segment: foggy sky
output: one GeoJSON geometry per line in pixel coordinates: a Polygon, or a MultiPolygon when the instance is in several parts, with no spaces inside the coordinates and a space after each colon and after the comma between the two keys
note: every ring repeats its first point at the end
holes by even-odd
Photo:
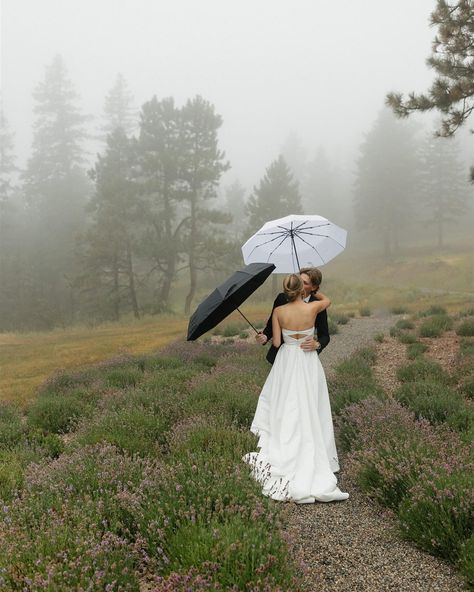
{"type": "Polygon", "coordinates": [[[1,80],[5,113],[14,132],[18,165],[23,166],[30,152],[33,99],[31,95],[56,53],[62,55],[72,81],[81,98],[82,112],[94,115],[98,127],[105,97],[121,71],[134,95],[137,109],[155,94],[160,98],[174,96],[178,105],[197,94],[212,102],[224,120],[219,143],[233,167],[224,179],[229,183],[237,177],[247,188],[259,181],[267,165],[277,156],[288,132],[295,131],[310,150],[310,157],[320,145],[343,166],[351,161],[355,150],[374,121],[388,91],[424,91],[435,76],[425,65],[435,33],[429,26],[429,17],[436,0],[342,0],[335,2],[316,0],[58,0],[3,0],[1,26],[1,80]]]}

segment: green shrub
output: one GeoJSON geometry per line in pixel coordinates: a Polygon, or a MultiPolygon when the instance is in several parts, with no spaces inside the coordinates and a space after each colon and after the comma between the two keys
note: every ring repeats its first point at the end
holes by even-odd
{"type": "Polygon", "coordinates": [[[469,357],[474,356],[474,340],[472,339],[461,339],[460,344],[460,353],[462,356],[469,357]]]}
{"type": "Polygon", "coordinates": [[[373,384],[369,384],[365,386],[359,386],[352,388],[346,385],[342,388],[337,386],[337,378],[334,382],[329,382],[329,389],[332,412],[338,415],[347,405],[358,402],[369,397],[375,397],[379,399],[384,399],[386,396],[382,389],[373,384]]]}
{"type": "Polygon", "coordinates": [[[230,384],[220,384],[216,381],[210,381],[192,390],[185,403],[186,413],[190,415],[213,413],[220,416],[229,426],[233,425],[249,428],[255,412],[256,400],[255,389],[248,391],[240,389],[238,385],[238,378],[236,377],[234,387],[230,384]]]}
{"type": "Polygon", "coordinates": [[[468,316],[474,316],[474,308],[466,308],[468,309],[461,310],[458,314],[459,317],[462,318],[468,316]]]}
{"type": "Polygon", "coordinates": [[[466,337],[470,337],[474,336],[474,319],[467,319],[457,327],[456,332],[458,335],[466,337]]]}
{"type": "Polygon", "coordinates": [[[428,348],[427,345],[421,342],[416,342],[408,344],[407,349],[407,355],[408,359],[412,360],[417,358],[421,356],[424,352],[426,352],[428,348]]]}
{"type": "Polygon", "coordinates": [[[294,589],[293,574],[285,546],[281,538],[267,533],[268,525],[259,521],[249,522],[237,515],[232,515],[223,523],[214,517],[209,523],[200,522],[184,525],[171,536],[165,545],[165,551],[170,560],[167,570],[172,571],[187,570],[196,566],[215,564],[217,568],[213,575],[213,580],[219,582],[224,589],[229,590],[234,588],[239,590],[250,589],[252,582],[272,579],[278,585],[267,589],[289,589],[294,589]],[[274,559],[269,562],[269,556],[274,559]]]}
{"type": "Polygon", "coordinates": [[[390,311],[391,313],[395,315],[405,314],[409,311],[403,306],[398,305],[394,306],[390,309],[390,311]]]}
{"type": "Polygon", "coordinates": [[[397,378],[402,382],[412,382],[426,380],[432,382],[438,382],[444,384],[449,384],[451,381],[449,374],[445,372],[439,364],[430,360],[418,359],[398,368],[397,373],[397,378]]]}
{"type": "Polygon", "coordinates": [[[349,321],[349,316],[343,313],[331,312],[329,316],[336,324],[340,325],[344,325],[348,323],[349,321]]]}
{"type": "MultiPolygon", "coordinates": [[[[9,519],[2,525],[2,553],[0,557],[0,571],[7,590],[19,590],[31,588],[31,581],[38,582],[38,589],[44,588],[43,581],[52,590],[95,590],[118,589],[131,592],[139,589],[137,572],[144,544],[133,540],[138,520],[131,517],[134,508],[137,513],[146,509],[146,490],[159,480],[156,469],[136,458],[125,457],[110,447],[97,447],[90,449],[82,449],[51,462],[38,464],[27,471],[22,496],[14,499],[8,509],[9,519]]],[[[156,494],[150,502],[156,504],[156,494]]]]}
{"type": "Polygon", "coordinates": [[[32,462],[40,460],[40,455],[31,448],[23,446],[17,446],[12,448],[0,450],[0,500],[7,501],[13,498],[18,490],[20,490],[23,484],[25,467],[32,462]]]}
{"type": "Polygon", "coordinates": [[[399,509],[399,518],[404,536],[429,552],[453,562],[458,560],[463,544],[471,536],[474,522],[474,510],[472,504],[472,492],[474,488],[474,473],[470,471],[455,472],[451,474],[447,474],[439,469],[437,473],[420,477],[420,481],[412,490],[409,497],[402,502],[399,509]]]}
{"type": "Polygon", "coordinates": [[[370,308],[366,306],[365,307],[361,307],[359,310],[359,313],[361,317],[370,317],[372,314],[372,312],[370,308]]]}
{"type": "Polygon", "coordinates": [[[19,412],[11,406],[6,404],[0,403],[0,448],[16,445],[21,439],[24,432],[24,426],[22,425],[21,416],[19,412]]]}
{"type": "Polygon", "coordinates": [[[69,372],[59,371],[55,373],[40,387],[39,391],[40,395],[47,393],[52,394],[62,393],[63,394],[67,391],[80,388],[88,388],[93,381],[97,376],[97,372],[93,369],[89,369],[77,372],[69,372]]]}
{"type": "Polygon", "coordinates": [[[168,436],[168,447],[170,455],[174,458],[181,458],[186,457],[191,453],[199,453],[220,458],[224,461],[239,462],[244,455],[251,450],[256,450],[256,437],[247,429],[238,429],[230,427],[217,417],[198,416],[187,418],[175,425],[168,436]]]}
{"type": "Polygon", "coordinates": [[[401,319],[396,322],[395,327],[402,330],[411,329],[415,328],[414,327],[414,323],[411,321],[407,319],[401,319]]]}
{"type": "Polygon", "coordinates": [[[82,446],[108,443],[130,454],[136,454],[143,456],[159,454],[160,448],[165,442],[165,435],[166,427],[160,417],[149,412],[148,408],[141,406],[134,406],[107,410],[97,415],[91,420],[83,423],[77,433],[77,442],[82,446]]]}
{"type": "Polygon", "coordinates": [[[462,394],[468,398],[474,400],[474,375],[470,375],[463,378],[459,385],[459,389],[462,394]]]}
{"type": "Polygon", "coordinates": [[[356,480],[361,489],[381,504],[396,510],[409,493],[411,487],[416,483],[423,466],[427,451],[423,444],[405,434],[403,439],[397,437],[378,442],[376,449],[372,451],[360,451],[354,455],[355,461],[352,471],[354,471],[356,480]]]}
{"type": "Polygon", "coordinates": [[[447,311],[443,306],[437,305],[432,305],[432,306],[424,311],[420,312],[420,316],[424,317],[428,316],[437,315],[447,315],[447,311]]]}
{"type": "Polygon", "coordinates": [[[92,412],[92,407],[85,401],[74,395],[45,394],[38,397],[28,410],[28,425],[34,428],[38,428],[44,432],[49,432],[57,434],[66,433],[74,429],[80,419],[86,416],[90,416],[92,412]]]}
{"type": "Polygon", "coordinates": [[[328,318],[328,327],[329,333],[330,335],[334,335],[339,333],[339,329],[337,323],[335,322],[330,318],[328,318]]]}
{"type": "Polygon", "coordinates": [[[401,334],[401,330],[398,328],[394,326],[392,326],[389,331],[390,336],[393,337],[397,337],[401,334]]]}
{"type": "Polygon", "coordinates": [[[417,418],[422,418],[426,419],[432,423],[440,423],[445,422],[453,429],[461,431],[465,431],[470,428],[474,420],[474,411],[463,400],[456,391],[448,388],[442,384],[425,381],[420,382],[408,382],[401,386],[395,393],[395,397],[403,404],[409,407],[414,411],[417,418]]]}
{"type": "Polygon", "coordinates": [[[242,328],[238,325],[230,324],[226,324],[221,332],[221,334],[225,337],[231,337],[236,336],[240,333],[241,329],[242,328]]]}
{"type": "Polygon", "coordinates": [[[453,324],[453,320],[450,316],[439,314],[441,315],[435,315],[428,318],[422,322],[419,328],[419,335],[422,337],[436,337],[440,336],[443,332],[452,328],[453,324]]]}
{"type": "Polygon", "coordinates": [[[126,366],[122,367],[118,366],[105,373],[105,382],[110,386],[120,388],[135,387],[143,378],[143,372],[134,366],[126,366]]]}
{"type": "Polygon", "coordinates": [[[416,337],[413,333],[409,333],[402,330],[398,336],[398,341],[399,339],[400,343],[407,344],[413,344],[417,342],[417,338],[416,337]]]}
{"type": "Polygon", "coordinates": [[[65,446],[63,441],[60,436],[54,433],[46,433],[40,429],[30,427],[25,435],[25,441],[28,447],[30,447],[36,451],[40,452],[42,456],[46,456],[54,459],[60,456],[64,452],[65,446]]]}
{"type": "Polygon", "coordinates": [[[383,343],[385,339],[385,337],[383,333],[378,333],[374,335],[374,340],[379,343],[383,343]]]}
{"type": "Polygon", "coordinates": [[[465,541],[461,548],[460,554],[460,558],[459,563],[461,572],[466,579],[466,581],[469,587],[474,588],[474,532],[467,541],[465,541]]]}
{"type": "Polygon", "coordinates": [[[334,377],[329,380],[329,392],[331,400],[331,406],[334,413],[338,414],[348,405],[371,396],[378,398],[383,398],[384,394],[380,388],[376,385],[371,367],[374,363],[376,358],[376,352],[370,348],[364,348],[357,351],[349,358],[340,363],[335,369],[334,377]]]}

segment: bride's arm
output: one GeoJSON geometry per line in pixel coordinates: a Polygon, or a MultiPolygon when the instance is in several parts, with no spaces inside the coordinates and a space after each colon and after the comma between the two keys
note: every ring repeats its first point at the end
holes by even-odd
{"type": "Polygon", "coordinates": [[[315,295],[316,299],[318,300],[312,302],[318,313],[322,311],[327,309],[330,306],[331,302],[329,298],[322,293],[318,291],[315,295]]]}
{"type": "Polygon", "coordinates": [[[275,308],[272,314],[272,345],[279,349],[281,343],[281,329],[280,324],[278,318],[278,310],[279,309],[275,308]]]}

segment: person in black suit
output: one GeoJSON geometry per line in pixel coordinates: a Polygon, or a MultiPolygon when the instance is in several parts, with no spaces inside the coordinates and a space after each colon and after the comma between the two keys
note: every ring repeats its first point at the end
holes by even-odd
{"type": "MultiPolygon", "coordinates": [[[[315,323],[315,328],[317,339],[310,337],[305,340],[301,346],[303,350],[310,351],[316,350],[319,355],[328,344],[330,340],[328,326],[327,313],[325,309],[317,315],[315,323]]],[[[312,301],[317,300],[317,293],[322,280],[322,275],[319,269],[315,268],[301,268],[300,273],[303,280],[305,292],[305,301],[312,301]]],[[[264,346],[272,337],[272,317],[273,311],[276,307],[287,304],[288,300],[283,292],[277,296],[274,302],[271,314],[264,329],[256,335],[256,341],[264,346]]],[[[278,349],[272,344],[266,356],[267,361],[273,365],[278,349]]]]}

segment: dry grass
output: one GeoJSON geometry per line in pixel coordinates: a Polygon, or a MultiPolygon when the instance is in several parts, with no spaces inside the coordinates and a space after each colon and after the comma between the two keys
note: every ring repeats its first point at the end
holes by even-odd
{"type": "MultiPolygon", "coordinates": [[[[135,320],[124,321],[116,324],[108,323],[93,328],[83,327],[60,329],[45,333],[0,333],[0,401],[15,402],[24,407],[34,396],[35,389],[54,372],[61,369],[76,369],[96,363],[123,353],[138,354],[156,351],[176,339],[185,339],[187,330],[188,318],[183,316],[168,316],[161,315],[135,320]]],[[[268,306],[253,305],[245,308],[244,314],[253,322],[265,319],[269,313],[268,306]]],[[[238,322],[244,319],[237,313],[233,313],[225,322],[238,322]]]]}
{"type": "Polygon", "coordinates": [[[92,364],[125,352],[135,354],[153,351],[180,337],[184,337],[188,320],[181,318],[160,316],[134,321],[124,322],[117,324],[106,324],[93,328],[79,327],[62,330],[56,330],[46,333],[0,334],[0,400],[14,401],[24,405],[32,398],[36,387],[57,369],[75,369],[92,364]]]}

